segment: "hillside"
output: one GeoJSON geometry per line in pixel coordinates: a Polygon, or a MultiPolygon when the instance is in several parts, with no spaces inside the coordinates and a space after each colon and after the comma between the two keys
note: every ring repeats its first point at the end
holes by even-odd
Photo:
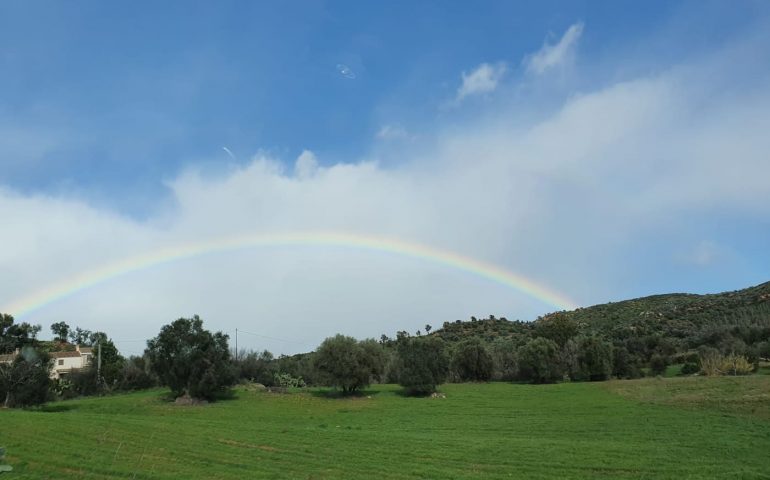
{"type": "MultiPolygon", "coordinates": [[[[678,293],[657,295],[581,308],[563,313],[587,330],[607,333],[619,329],[660,333],[671,337],[684,338],[711,327],[731,327],[770,326],[770,281],[759,285],[735,291],[703,295],[678,293]]],[[[545,315],[546,319],[556,314],[545,315]]]]}
{"type": "Polygon", "coordinates": [[[597,305],[570,311],[550,313],[533,322],[509,321],[503,318],[492,318],[480,320],[445,322],[442,328],[431,333],[452,343],[469,337],[476,337],[488,341],[498,338],[528,338],[538,326],[558,316],[564,316],[575,322],[582,333],[596,333],[615,338],[622,337],[652,335],[685,339],[700,335],[710,329],[747,328],[751,327],[770,328],[770,281],[756,286],[729,292],[702,295],[681,293],[663,294],[597,305]]]}

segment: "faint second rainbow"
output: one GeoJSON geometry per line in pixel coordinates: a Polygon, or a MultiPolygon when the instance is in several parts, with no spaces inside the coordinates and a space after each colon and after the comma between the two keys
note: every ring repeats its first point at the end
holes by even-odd
{"type": "Polygon", "coordinates": [[[249,248],[295,246],[315,246],[344,247],[385,252],[416,258],[455,268],[510,287],[560,310],[569,310],[577,308],[575,303],[567,297],[532,280],[498,266],[450,251],[412,242],[391,238],[349,233],[312,231],[285,233],[240,235],[174,245],[150,251],[109,263],[64,279],[3,306],[0,310],[20,318],[61,299],[110,279],[158,265],[210,253],[249,248]]]}

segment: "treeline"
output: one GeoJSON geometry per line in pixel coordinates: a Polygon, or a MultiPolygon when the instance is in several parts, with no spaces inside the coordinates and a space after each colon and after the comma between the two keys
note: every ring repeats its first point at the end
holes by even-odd
{"type": "Polygon", "coordinates": [[[23,406],[53,399],[139,389],[166,384],[175,396],[214,399],[227,393],[230,386],[241,380],[275,388],[311,386],[332,386],[347,394],[358,391],[373,383],[399,383],[411,394],[431,393],[443,382],[512,381],[538,383],[565,381],[600,381],[612,378],[627,379],[663,374],[671,363],[681,365],[682,374],[739,375],[755,372],[761,360],[770,360],[770,282],[748,289],[716,295],[662,295],[549,314],[529,323],[494,317],[448,322],[435,331],[430,324],[412,334],[401,330],[392,338],[384,334],[378,339],[357,340],[340,334],[326,339],[315,352],[275,357],[269,352],[230,352],[227,335],[205,331],[200,318],[180,319],[162,328],[158,336],[148,341],[144,356],[123,358],[105,333],[70,327],[62,321],[50,326],[57,340],[50,342],[36,340],[41,326],[15,322],[11,315],[0,314],[0,355],[7,357],[0,364],[0,396],[6,406],[23,406]],[[93,361],[90,366],[56,381],[50,380],[50,352],[75,349],[75,345],[100,347],[102,360],[100,370],[93,361]],[[20,348],[21,355],[8,355],[20,348]]]}

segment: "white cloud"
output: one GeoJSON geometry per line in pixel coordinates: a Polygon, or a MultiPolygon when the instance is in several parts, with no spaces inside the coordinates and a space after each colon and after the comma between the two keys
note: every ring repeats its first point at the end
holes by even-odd
{"type": "Polygon", "coordinates": [[[304,150],[296,160],[295,165],[295,175],[301,179],[306,179],[312,177],[318,169],[318,164],[316,156],[310,151],[304,150]]]}
{"type": "Polygon", "coordinates": [[[546,41],[541,48],[541,49],[525,58],[524,62],[527,71],[538,74],[542,74],[548,70],[564,64],[568,61],[573,53],[577,43],[581,36],[585,25],[581,22],[577,22],[569,27],[557,43],[551,44],[546,41]]]}
{"type": "Polygon", "coordinates": [[[382,140],[405,140],[414,138],[407,131],[402,125],[396,125],[388,124],[382,126],[378,131],[375,138],[382,140]]]}
{"type": "MultiPolygon", "coordinates": [[[[724,91],[724,82],[708,87],[714,75],[704,75],[700,65],[690,65],[650,77],[641,77],[570,97],[554,112],[544,112],[528,125],[505,123],[510,106],[496,105],[495,123],[467,123],[421,145],[405,145],[396,166],[367,161],[343,163],[305,151],[290,165],[263,154],[228,174],[212,177],[191,169],[168,184],[176,207],[142,223],[68,198],[23,194],[0,187],[0,216],[5,234],[0,254],[0,310],[26,294],[110,262],[195,240],[226,238],[244,234],[325,230],[352,232],[416,242],[487,261],[532,278],[583,303],[604,302],[631,276],[643,237],[664,246],[677,240],[677,227],[691,218],[729,212],[766,218],[770,215],[770,164],[765,153],[770,150],[770,83],[724,91]]],[[[419,259],[352,248],[287,245],[202,255],[135,271],[99,284],[36,311],[24,320],[48,324],[57,321],[108,331],[127,354],[141,351],[141,340],[156,335],[160,326],[182,315],[200,314],[211,328],[234,332],[235,328],[295,342],[285,343],[254,337],[240,337],[240,346],[286,352],[310,349],[326,336],[339,332],[361,337],[441,325],[443,321],[489,314],[527,320],[552,308],[523,294],[472,275],[419,259]]],[[[737,71],[728,59],[715,59],[706,67],[728,75],[737,71]]],[[[707,244],[693,258],[703,263],[713,259],[707,244]]]]}
{"type": "Polygon", "coordinates": [[[469,96],[483,94],[493,92],[506,71],[506,66],[502,63],[493,64],[483,63],[469,73],[462,72],[462,83],[457,92],[456,97],[456,101],[458,102],[469,96]]]}

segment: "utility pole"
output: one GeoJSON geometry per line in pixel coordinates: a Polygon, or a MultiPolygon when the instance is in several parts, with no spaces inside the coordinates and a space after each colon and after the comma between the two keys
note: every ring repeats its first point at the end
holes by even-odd
{"type": "Polygon", "coordinates": [[[235,332],[236,332],[235,339],[235,357],[236,363],[238,360],[238,330],[236,327],[235,332]]]}
{"type": "Polygon", "coordinates": [[[101,373],[100,375],[101,369],[101,342],[98,342],[97,345],[98,352],[97,369],[97,384],[98,386],[101,379],[101,373]]]}

